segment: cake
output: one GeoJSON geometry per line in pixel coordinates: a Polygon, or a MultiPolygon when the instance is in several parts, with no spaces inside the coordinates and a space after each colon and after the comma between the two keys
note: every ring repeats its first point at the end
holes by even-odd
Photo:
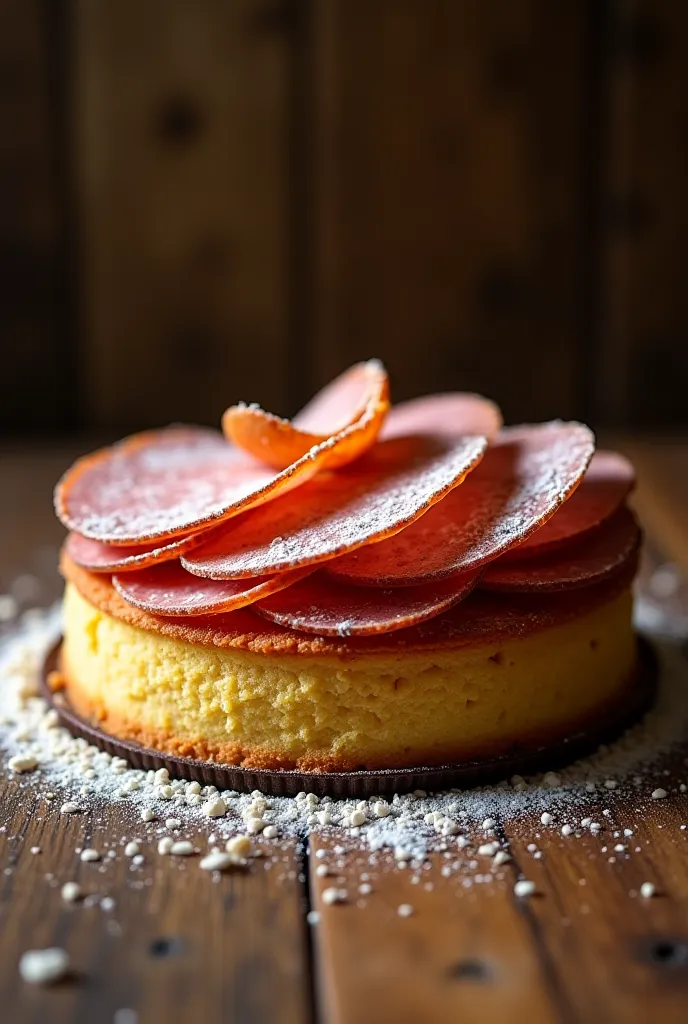
{"type": "Polygon", "coordinates": [[[614,452],[595,452],[592,432],[582,424],[560,422],[504,428],[496,405],[477,395],[432,396],[390,407],[387,377],[379,363],[358,364],[331,384],[293,421],[281,420],[252,406],[234,406],[222,418],[225,435],[194,427],[173,427],[136,436],[81,460],[68,470],[56,489],[56,511],[70,531],[60,561],[66,582],[59,684],[75,712],[109,736],[187,758],[253,768],[329,772],[458,764],[538,749],[582,731],[626,704],[638,673],[631,593],[641,534],[625,502],[635,480],[629,462],[614,452]]]}

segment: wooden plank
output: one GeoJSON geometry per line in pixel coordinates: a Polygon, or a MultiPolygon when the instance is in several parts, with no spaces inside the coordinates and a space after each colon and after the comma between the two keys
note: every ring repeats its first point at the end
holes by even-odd
{"type": "Polygon", "coordinates": [[[506,889],[498,883],[464,888],[461,876],[442,877],[440,857],[432,856],[430,871],[420,871],[421,883],[411,884],[412,870],[400,871],[389,852],[377,855],[372,867],[364,850],[339,857],[332,851],[337,842],[318,836],[311,839],[311,895],[320,920],[313,930],[322,1019],[329,1024],[363,1024],[386,1020],[407,1024],[425,1020],[438,1024],[506,1019],[546,1022],[558,1020],[555,997],[529,936],[529,929],[506,889]],[[346,889],[350,898],[346,903],[325,905],[321,893],[332,885],[346,889]],[[367,897],[358,896],[361,873],[368,874],[374,891],[367,897]],[[320,864],[330,864],[333,875],[321,879],[315,872],[320,864]],[[415,913],[404,919],[397,914],[399,905],[412,904],[415,913]],[[324,860],[313,854],[324,849],[324,860]],[[340,876],[335,865],[343,860],[340,876]]]}
{"type": "Polygon", "coordinates": [[[582,411],[583,394],[578,349],[582,342],[580,295],[584,261],[582,201],[584,62],[584,7],[527,0],[505,5],[397,0],[366,4],[330,0],[313,6],[313,95],[316,99],[312,182],[315,196],[313,227],[314,383],[321,384],[354,359],[378,354],[390,366],[396,398],[450,388],[481,389],[502,403],[508,419],[536,419],[582,411]]]}
{"type": "MultiPolygon", "coordinates": [[[[622,1020],[642,1024],[655,1015],[666,1022],[684,1022],[688,1003],[688,877],[685,869],[688,833],[680,827],[688,822],[688,799],[680,793],[647,807],[647,792],[653,785],[649,782],[643,784],[643,798],[601,799],[579,811],[554,813],[556,825],[579,823],[583,814],[604,825],[597,837],[582,829],[580,836],[561,837],[556,827],[546,829],[535,819],[504,824],[517,864],[536,885],[538,896],[521,903],[522,914],[532,929],[533,940],[541,944],[551,961],[572,1020],[622,1020]],[[659,895],[649,900],[638,896],[642,883],[653,882],[659,895]],[[526,848],[533,842],[542,853],[537,861],[526,848]],[[616,844],[627,845],[628,853],[615,851],[616,844]],[[634,835],[625,837],[622,829],[631,828],[634,835]]],[[[672,778],[683,777],[682,756],[677,758],[672,778]]],[[[658,786],[667,779],[659,773],[655,781],[658,786]]]]}
{"type": "MultiPolygon", "coordinates": [[[[432,854],[427,869],[401,871],[388,852],[373,857],[350,841],[344,856],[334,853],[335,841],[315,837],[310,848],[324,851],[324,858],[311,857],[311,893],[320,917],[314,933],[321,1010],[326,1022],[408,1021],[467,1022],[497,1019],[572,1021],[621,1020],[643,1024],[655,1012],[666,1022],[683,1022],[688,1001],[688,877],[686,873],[688,797],[677,793],[647,809],[647,792],[667,779],[660,771],[654,781],[644,779],[643,798],[618,800],[611,795],[564,812],[543,792],[543,806],[553,810],[553,825],[542,826],[538,813],[497,822],[514,858],[489,885],[467,882],[475,872],[468,870],[443,877],[441,856],[432,854]],[[604,825],[596,836],[583,828],[564,838],[560,826],[579,824],[583,814],[604,825]],[[536,894],[528,899],[514,895],[515,880],[524,876],[536,884],[536,894]],[[321,897],[325,887],[340,887],[349,894],[346,902],[327,905],[321,897]],[[649,900],[639,895],[642,883],[653,882],[659,895],[649,900]],[[374,891],[362,898],[358,889],[362,872],[374,891]],[[414,908],[411,917],[401,918],[396,909],[405,902],[414,908]],[[331,867],[328,878],[315,874],[320,863],[331,867]],[[613,849],[619,842],[627,847],[625,854],[613,849]]],[[[686,774],[681,767],[684,750],[673,767],[673,780],[686,774]]],[[[489,870],[489,861],[480,857],[481,870],[489,870]]]]}
{"type": "Polygon", "coordinates": [[[60,89],[52,77],[52,69],[60,60],[60,33],[49,34],[53,21],[52,8],[37,0],[10,0],[0,5],[0,181],[3,185],[0,206],[0,336],[2,340],[3,369],[0,384],[0,428],[31,431],[73,424],[75,384],[64,326],[66,265],[62,234],[65,211],[60,208],[61,190],[57,131],[60,89]]]}
{"type": "Polygon", "coordinates": [[[615,0],[607,6],[609,19],[603,43],[607,69],[606,90],[600,98],[602,151],[599,155],[601,180],[601,270],[599,290],[600,317],[597,356],[597,417],[620,428],[630,425],[676,427],[685,423],[685,381],[688,374],[688,298],[685,287],[684,243],[688,226],[688,201],[684,190],[688,167],[688,149],[678,141],[677,128],[685,119],[684,98],[688,84],[688,7],[672,0],[615,0]]]}
{"type": "Polygon", "coordinates": [[[272,0],[198,0],[155,0],[149,3],[77,0],[74,7],[74,80],[75,160],[82,227],[82,280],[86,404],[91,425],[136,428],[177,419],[216,424],[225,407],[238,399],[259,401],[275,412],[286,412],[289,316],[288,273],[288,39],[271,24],[272,0]]]}
{"type": "Polygon", "coordinates": [[[192,1019],[212,1021],[226,1020],[242,1024],[302,1024],[309,1019],[308,956],[303,917],[303,885],[299,882],[300,858],[292,845],[285,844],[281,863],[256,860],[245,874],[224,875],[218,883],[198,867],[197,858],[176,859],[157,855],[155,827],[132,822],[132,816],[111,804],[83,815],[60,815],[60,794],[51,806],[41,800],[34,802],[20,782],[0,783],[0,853],[6,871],[0,878],[0,987],[4,1005],[12,1007],[12,1024],[43,1020],[79,1024],[115,1020],[116,1010],[132,1009],[143,1024],[181,1024],[192,1019]],[[18,956],[25,950],[55,945],[69,951],[75,975],[62,985],[45,989],[25,984],[17,973],[18,956]],[[116,844],[117,858],[83,864],[74,850],[91,845],[103,850],[116,844]],[[138,839],[147,861],[135,869],[119,844],[122,837],[138,839]],[[80,883],[87,901],[69,905],[60,898],[60,886],[69,880],[80,883]],[[117,905],[105,912],[98,902],[89,907],[89,896],[110,897],[117,905]],[[38,845],[41,854],[29,852],[38,845]]]}

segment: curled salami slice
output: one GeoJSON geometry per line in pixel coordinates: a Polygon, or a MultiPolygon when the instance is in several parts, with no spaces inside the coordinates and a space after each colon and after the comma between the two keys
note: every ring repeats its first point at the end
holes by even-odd
{"type": "Polygon", "coordinates": [[[262,577],[237,581],[202,580],[189,574],[178,562],[171,562],[112,577],[114,587],[125,600],[136,607],[152,613],[167,616],[196,616],[217,614],[244,607],[295,583],[306,575],[307,570],[298,570],[272,577],[262,577]]]}
{"type": "Polygon", "coordinates": [[[498,560],[486,567],[480,584],[483,589],[515,592],[548,591],[590,586],[618,573],[636,556],[640,546],[641,532],[632,514],[626,507],[616,512],[613,517],[575,544],[518,562],[498,560]]]}
{"type": "Polygon", "coordinates": [[[322,474],[292,494],[281,497],[218,530],[212,539],[182,557],[184,566],[197,575],[220,579],[270,574],[301,566],[317,564],[397,532],[422,515],[465,477],[480,460],[486,446],[485,438],[436,439],[428,436],[400,438],[381,442],[355,463],[333,473],[322,474]]]}
{"type": "Polygon", "coordinates": [[[493,441],[502,426],[502,415],[496,404],[481,395],[457,392],[430,395],[393,405],[383,425],[381,433],[382,438],[395,437],[407,434],[419,434],[426,433],[456,437],[462,435],[482,435],[493,441]]]}
{"type": "Polygon", "coordinates": [[[327,442],[327,447],[322,456],[322,467],[332,468],[341,466],[357,458],[375,442],[389,407],[389,384],[387,372],[377,359],[352,366],[321,391],[291,420],[282,419],[254,405],[241,404],[228,408],[223,417],[223,430],[229,440],[256,458],[277,469],[282,469],[304,456],[313,448],[327,442]]]}
{"type": "Polygon", "coordinates": [[[593,433],[583,424],[556,422],[507,428],[500,433],[498,441],[488,449],[479,467],[420,520],[389,539],[364,547],[333,562],[327,569],[337,579],[364,586],[402,586],[422,583],[479,567],[522,541],[547,520],[571,494],[582,477],[595,449],[593,433]]]}
{"type": "Polygon", "coordinates": [[[610,518],[622,504],[634,486],[636,473],[629,460],[618,452],[598,450],[594,455],[578,487],[572,495],[542,527],[532,534],[521,544],[509,551],[504,557],[513,560],[540,554],[558,547],[582,536],[610,518]]]}
{"type": "Polygon", "coordinates": [[[92,572],[103,573],[132,571],[175,559],[202,541],[204,530],[199,533],[185,536],[177,540],[172,540],[157,547],[114,545],[91,539],[74,532],[70,533],[65,544],[65,549],[75,563],[92,572]]]}
{"type": "Polygon", "coordinates": [[[374,590],[337,584],[321,574],[317,574],[257,604],[254,609],[270,621],[295,629],[323,636],[364,636],[400,630],[427,620],[455,605],[469,594],[479,577],[479,572],[465,574],[425,586],[374,590]]]}
{"type": "Polygon", "coordinates": [[[55,489],[55,510],[65,526],[86,537],[112,544],[135,545],[163,541],[224,520],[245,508],[259,504],[313,476],[319,468],[320,449],[277,473],[259,464],[227,443],[219,432],[195,427],[169,427],[132,436],[119,443],[78,460],[66,473],[55,489]]]}

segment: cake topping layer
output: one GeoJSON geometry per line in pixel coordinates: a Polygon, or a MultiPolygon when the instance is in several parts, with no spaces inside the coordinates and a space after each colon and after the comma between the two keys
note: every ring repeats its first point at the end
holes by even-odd
{"type": "Polygon", "coordinates": [[[58,516],[67,527],[88,537],[113,544],[144,544],[150,541],[160,541],[216,523],[252,505],[259,504],[313,476],[318,470],[317,450],[278,473],[251,459],[229,444],[219,432],[198,427],[170,427],[137,435],[78,460],[58,483],[55,494],[55,505],[58,516]]]}
{"type": "Polygon", "coordinates": [[[636,559],[641,540],[641,532],[632,513],[626,508],[621,508],[602,526],[576,544],[549,550],[542,555],[526,560],[498,561],[487,566],[481,578],[481,587],[506,591],[560,590],[566,588],[589,586],[611,576],[636,559]]]}
{"type": "Polygon", "coordinates": [[[585,424],[561,421],[503,428],[500,410],[483,396],[459,393],[429,396],[390,407],[388,374],[378,361],[357,364],[324,389],[290,422],[243,403],[229,408],[223,419],[225,434],[197,427],[171,427],[134,436],[79,460],[61,479],[55,493],[56,512],[71,532],[66,544],[67,564],[104,575],[114,573],[118,599],[129,607],[159,616],[207,619],[256,602],[257,612],[313,635],[406,633],[465,599],[473,587],[523,590],[589,587],[634,565],[640,533],[622,504],[633,484],[633,469],[626,460],[612,452],[594,453],[594,436],[585,424]]]}
{"type": "Polygon", "coordinates": [[[438,615],[467,597],[478,581],[480,574],[476,571],[417,587],[374,589],[339,584],[318,573],[284,590],[256,603],[255,610],[270,621],[309,633],[326,636],[364,636],[404,629],[438,615]]]}
{"type": "Polygon", "coordinates": [[[577,423],[552,423],[503,429],[487,452],[481,464],[460,487],[415,524],[389,540],[349,554],[327,568],[338,578],[366,586],[389,586],[421,583],[479,567],[525,539],[550,518],[576,488],[594,452],[594,438],[589,428],[577,423]]]}
{"type": "Polygon", "coordinates": [[[183,559],[182,564],[192,573],[213,578],[236,578],[281,572],[297,567],[324,562],[341,554],[378,541],[407,527],[458,485],[483,456],[487,442],[481,437],[438,438],[430,435],[415,435],[382,441],[355,463],[334,473],[321,474],[291,494],[282,496],[228,525],[183,559]]]}
{"type": "Polygon", "coordinates": [[[490,443],[494,440],[502,425],[501,411],[494,403],[480,395],[468,393],[442,393],[409,400],[392,406],[382,428],[381,435],[383,439],[405,435],[422,434],[453,437],[465,435],[484,435],[490,443]]]}
{"type": "Polygon", "coordinates": [[[244,607],[292,585],[309,573],[310,569],[297,570],[273,576],[266,576],[249,579],[220,581],[195,578],[183,569],[179,562],[169,562],[132,572],[114,575],[112,581],[115,588],[124,599],[133,605],[156,614],[171,616],[188,616],[218,613],[244,607]]]}
{"type": "Polygon", "coordinates": [[[572,540],[577,540],[610,518],[628,497],[635,483],[635,474],[631,462],[618,452],[597,449],[577,489],[551,519],[517,546],[505,553],[505,559],[517,559],[539,555],[572,540]]]}
{"type": "Polygon", "coordinates": [[[389,380],[384,366],[376,359],[351,367],[321,391],[291,420],[282,419],[256,406],[243,403],[230,407],[223,416],[223,430],[229,441],[258,459],[278,469],[283,469],[307,454],[310,450],[327,442],[322,458],[321,468],[334,468],[353,461],[374,444],[389,408],[389,380]]]}
{"type": "Polygon", "coordinates": [[[191,534],[164,542],[160,542],[159,546],[115,545],[92,539],[71,531],[65,543],[66,551],[75,562],[85,568],[95,572],[112,572],[133,571],[179,558],[179,556],[200,543],[203,533],[191,534]]]}

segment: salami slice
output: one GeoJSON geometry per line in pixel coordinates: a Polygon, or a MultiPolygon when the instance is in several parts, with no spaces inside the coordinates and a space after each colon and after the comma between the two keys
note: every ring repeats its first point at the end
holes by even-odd
{"type": "Polygon", "coordinates": [[[292,568],[317,564],[397,532],[422,515],[465,477],[480,460],[486,447],[485,438],[460,438],[452,440],[428,437],[402,437],[379,443],[358,461],[334,473],[322,474],[292,494],[277,499],[219,530],[212,539],[182,557],[184,566],[197,575],[220,579],[269,575],[292,568]]]}
{"type": "Polygon", "coordinates": [[[485,569],[480,585],[485,589],[514,592],[551,591],[589,586],[617,574],[638,554],[641,538],[641,532],[631,512],[625,507],[615,513],[613,517],[575,544],[518,562],[501,560],[492,563],[485,569]]]}
{"type": "Polygon", "coordinates": [[[333,562],[327,569],[337,579],[364,586],[395,586],[419,584],[476,568],[492,560],[526,538],[552,515],[574,490],[584,473],[593,453],[594,439],[592,432],[583,424],[554,421],[550,423],[506,428],[500,433],[498,442],[489,448],[480,466],[426,515],[390,539],[364,547],[333,562]]]}
{"type": "Polygon", "coordinates": [[[228,408],[223,417],[223,431],[230,441],[256,458],[277,469],[282,469],[304,456],[313,448],[327,442],[327,448],[322,457],[322,467],[332,468],[341,466],[357,458],[375,442],[389,407],[389,380],[383,365],[376,359],[353,366],[322,390],[291,420],[282,419],[254,405],[241,404],[228,408]]]}
{"type": "Polygon", "coordinates": [[[617,511],[633,488],[635,481],[635,471],[629,460],[619,453],[611,451],[597,450],[594,455],[579,486],[572,495],[542,527],[532,534],[521,544],[506,553],[505,559],[515,560],[540,554],[577,539],[607,520],[617,511]]]}
{"type": "Polygon", "coordinates": [[[136,435],[78,460],[66,473],[55,489],[55,509],[64,525],[83,536],[111,544],[134,545],[164,541],[222,521],[244,509],[262,503],[310,478],[319,468],[320,448],[277,474],[229,445],[219,432],[198,427],[171,427],[136,435]]]}
{"type": "Polygon", "coordinates": [[[205,531],[160,544],[158,547],[114,545],[91,539],[74,532],[69,534],[65,544],[65,549],[74,562],[92,572],[104,573],[132,571],[175,559],[201,542],[205,531]]]}
{"type": "Polygon", "coordinates": [[[480,395],[457,392],[430,395],[393,405],[383,425],[381,433],[382,438],[396,437],[408,434],[420,434],[427,433],[452,437],[463,435],[482,435],[493,441],[502,426],[501,411],[494,403],[480,395]]]}
{"type": "Polygon", "coordinates": [[[469,594],[480,576],[478,571],[423,586],[375,590],[338,584],[321,574],[317,574],[256,604],[255,610],[271,621],[294,629],[323,636],[364,636],[400,630],[427,620],[455,605],[469,594]]]}
{"type": "Polygon", "coordinates": [[[272,577],[262,577],[237,581],[202,580],[189,574],[178,562],[171,562],[112,577],[114,587],[125,600],[136,607],[155,614],[174,617],[218,614],[247,606],[262,598],[291,585],[304,577],[309,570],[298,570],[272,577]]]}

